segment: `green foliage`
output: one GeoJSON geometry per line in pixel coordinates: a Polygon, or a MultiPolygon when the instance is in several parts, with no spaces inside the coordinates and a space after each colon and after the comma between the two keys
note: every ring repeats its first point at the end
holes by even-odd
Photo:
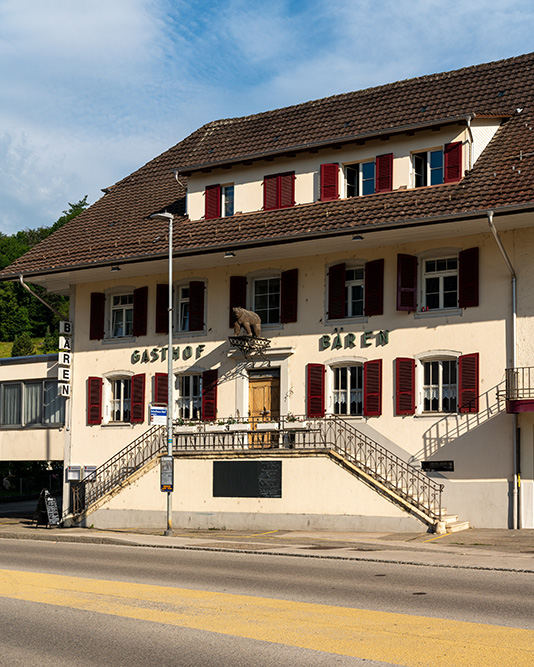
{"type": "Polygon", "coordinates": [[[34,344],[29,333],[28,332],[24,332],[16,337],[12,347],[11,356],[14,357],[28,356],[34,354],[34,344]]]}
{"type": "MultiPolygon", "coordinates": [[[[0,282],[0,341],[13,341],[24,332],[28,332],[30,336],[41,337],[46,335],[47,329],[55,336],[58,328],[58,318],[43,304],[24,289],[20,284],[11,282],[0,282]]],[[[69,209],[64,211],[55,223],[49,227],[40,227],[32,230],[28,229],[9,236],[0,233],[0,269],[4,268],[79,214],[88,207],[87,196],[73,204],[69,202],[69,209]]],[[[69,299],[60,295],[48,294],[44,288],[31,284],[32,289],[63,315],[64,319],[68,319],[69,299]]]]}
{"type": "Polygon", "coordinates": [[[57,352],[59,348],[59,332],[52,334],[48,325],[46,332],[41,348],[43,354],[47,354],[57,352]]]}

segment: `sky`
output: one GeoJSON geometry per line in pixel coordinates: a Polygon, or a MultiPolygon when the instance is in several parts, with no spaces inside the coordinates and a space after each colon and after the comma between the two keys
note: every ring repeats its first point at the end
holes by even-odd
{"type": "Polygon", "coordinates": [[[527,0],[277,0],[0,0],[0,234],[51,225],[69,205],[87,196],[91,204],[102,195],[101,189],[114,184],[210,120],[246,115],[348,91],[533,52],[534,2],[527,0]]]}

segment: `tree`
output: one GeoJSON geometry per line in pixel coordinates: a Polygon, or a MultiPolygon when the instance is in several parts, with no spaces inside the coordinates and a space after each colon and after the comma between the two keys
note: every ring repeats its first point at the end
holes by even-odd
{"type": "MultiPolygon", "coordinates": [[[[36,337],[45,336],[48,327],[52,333],[57,332],[58,324],[58,318],[45,306],[26,291],[17,283],[0,282],[0,341],[13,341],[25,331],[36,337]]],[[[0,233],[0,269],[4,268],[83,211],[88,207],[87,195],[75,203],[68,203],[68,210],[64,210],[56,222],[49,227],[40,227],[32,230],[27,229],[10,236],[0,233]]],[[[68,319],[68,298],[58,295],[48,294],[44,288],[32,285],[32,289],[41,296],[68,319]]]]}
{"type": "Polygon", "coordinates": [[[11,356],[14,357],[28,356],[34,354],[34,345],[32,340],[28,332],[24,332],[16,337],[12,347],[11,356]]]}

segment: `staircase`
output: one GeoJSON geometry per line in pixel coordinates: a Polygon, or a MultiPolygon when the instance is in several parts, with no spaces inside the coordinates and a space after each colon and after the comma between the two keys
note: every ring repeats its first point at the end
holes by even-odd
{"type": "MultiPolygon", "coordinates": [[[[331,416],[320,419],[302,419],[302,429],[294,430],[293,418],[281,418],[276,428],[276,448],[283,447],[284,456],[312,451],[326,455],[385,498],[424,523],[432,530],[440,534],[469,528],[469,522],[460,522],[457,515],[449,515],[441,505],[441,496],[444,487],[361,432],[344,419],[337,416],[331,416]]],[[[166,451],[166,426],[154,426],[107,461],[92,474],[74,487],[72,505],[66,514],[78,518],[98,508],[106,498],[118,492],[157,461],[157,457],[166,451]]],[[[175,432],[174,449],[175,456],[198,453],[235,452],[241,455],[261,455],[261,448],[249,449],[249,423],[243,423],[243,428],[219,433],[210,432],[208,423],[199,423],[194,430],[185,435],[175,432]]]]}

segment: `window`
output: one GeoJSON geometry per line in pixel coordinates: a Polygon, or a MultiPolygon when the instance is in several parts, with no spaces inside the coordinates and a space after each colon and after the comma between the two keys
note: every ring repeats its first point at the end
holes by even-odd
{"type": "Polygon", "coordinates": [[[133,293],[112,296],[111,317],[111,338],[124,337],[133,335],[133,293]]]}
{"type": "Polygon", "coordinates": [[[178,287],[178,331],[189,331],[189,285],[185,286],[178,287]]]}
{"type": "MultiPolygon", "coordinates": [[[[335,365],[331,367],[331,401],[329,409],[335,414],[350,416],[364,415],[363,416],[381,416],[382,374],[382,359],[377,359],[358,364],[335,365]]],[[[307,416],[318,418],[325,416],[325,365],[312,363],[307,365],[306,376],[307,416]]]]}
{"type": "Polygon", "coordinates": [[[346,197],[354,197],[389,191],[392,189],[393,160],[393,153],[377,156],[374,161],[368,161],[345,166],[346,197]]]}
{"type": "Polygon", "coordinates": [[[445,359],[443,360],[432,360],[423,362],[423,412],[456,412],[458,395],[457,384],[457,359],[449,360],[445,359]]]}
{"type": "Polygon", "coordinates": [[[333,369],[333,410],[334,414],[343,415],[363,415],[363,364],[351,366],[335,366],[333,369]]]}
{"type": "Polygon", "coordinates": [[[412,154],[413,182],[415,188],[457,181],[461,179],[462,151],[462,142],[455,142],[447,144],[442,148],[424,151],[412,154]]]}
{"type": "Polygon", "coordinates": [[[111,379],[110,384],[111,393],[110,400],[110,421],[117,422],[130,422],[131,410],[131,378],[121,378],[119,379],[111,379]]]}
{"type": "Polygon", "coordinates": [[[109,295],[102,293],[91,293],[89,339],[94,340],[101,340],[105,336],[111,338],[121,338],[147,335],[148,286],[135,289],[123,289],[109,295]]]}
{"type": "MultiPolygon", "coordinates": [[[[145,416],[145,374],[140,374],[129,377],[122,376],[106,377],[104,396],[106,408],[104,421],[108,423],[143,423],[145,416]]],[[[100,425],[103,420],[103,380],[99,377],[89,377],[87,381],[87,423],[91,425],[100,425]]]]}
{"type": "Polygon", "coordinates": [[[346,189],[346,197],[354,197],[371,194],[375,193],[375,163],[374,162],[366,162],[358,164],[348,165],[345,167],[346,189]]]}
{"type": "Polygon", "coordinates": [[[22,426],[63,425],[65,420],[65,398],[58,395],[58,383],[54,380],[37,380],[30,381],[0,384],[0,425],[7,426],[22,426]]]}
{"type": "Polygon", "coordinates": [[[177,403],[177,417],[183,419],[202,420],[202,374],[184,375],[177,377],[178,396],[177,403]]]}
{"type": "Polygon", "coordinates": [[[449,257],[447,258],[430,259],[423,261],[423,308],[427,310],[432,310],[452,308],[458,308],[458,257],[449,257]]]}
{"type": "Polygon", "coordinates": [[[253,311],[260,316],[262,324],[276,324],[280,323],[280,277],[270,277],[268,278],[261,278],[254,280],[253,287],[253,311]]]}
{"type": "Polygon", "coordinates": [[[477,413],[479,408],[479,353],[473,353],[454,357],[436,354],[433,358],[424,358],[419,363],[419,389],[416,385],[416,361],[412,358],[396,358],[395,363],[395,397],[396,415],[414,415],[416,411],[416,404],[419,404],[419,411],[423,413],[477,413]]]}
{"type": "Polygon", "coordinates": [[[287,172],[285,173],[265,176],[263,184],[264,188],[264,210],[269,210],[295,206],[294,192],[295,172],[287,172]]]}
{"type": "Polygon", "coordinates": [[[384,259],[370,261],[361,266],[353,266],[342,263],[330,267],[328,274],[328,320],[356,317],[370,316],[383,314],[383,289],[384,259]]]}
{"type": "Polygon", "coordinates": [[[234,184],[222,185],[217,184],[208,186],[205,188],[205,219],[212,219],[220,217],[228,217],[234,215],[234,184]]]}
{"type": "Polygon", "coordinates": [[[434,311],[458,308],[475,307],[479,305],[479,249],[475,247],[461,251],[457,255],[451,256],[418,259],[416,256],[401,254],[397,255],[397,311],[408,311],[425,310],[434,311]],[[422,282],[421,292],[418,296],[418,281],[422,282]]]}
{"type": "Polygon", "coordinates": [[[364,268],[345,269],[345,309],[346,317],[353,317],[362,316],[364,312],[364,268]]]}

